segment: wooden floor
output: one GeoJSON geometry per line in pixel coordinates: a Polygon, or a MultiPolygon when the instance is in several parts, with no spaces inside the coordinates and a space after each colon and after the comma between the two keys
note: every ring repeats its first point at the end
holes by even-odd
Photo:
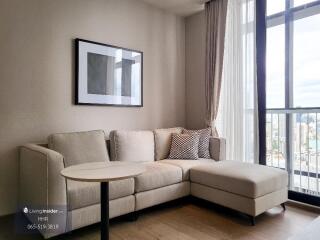
{"type": "MultiPolygon", "coordinates": [[[[261,240],[284,240],[303,228],[319,215],[319,211],[314,209],[302,208],[291,204],[287,204],[287,209],[284,213],[281,207],[276,207],[257,217],[256,222],[256,226],[250,226],[248,218],[246,216],[231,210],[210,204],[206,204],[186,202],[179,202],[179,203],[162,206],[145,211],[140,216],[138,220],[134,222],[129,222],[122,218],[111,221],[111,233],[110,239],[115,240],[147,240],[151,239],[180,240],[190,240],[194,239],[205,240],[225,240],[229,239],[246,240],[254,239],[261,240]]],[[[36,240],[43,238],[38,235],[20,235],[14,234],[12,217],[0,218],[0,240],[13,240],[17,239],[36,240]]],[[[91,226],[52,239],[81,240],[100,240],[99,223],[91,226]]]]}

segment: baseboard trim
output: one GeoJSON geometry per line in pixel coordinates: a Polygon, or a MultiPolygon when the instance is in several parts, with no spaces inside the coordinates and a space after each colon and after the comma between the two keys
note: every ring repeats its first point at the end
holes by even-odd
{"type": "Polygon", "coordinates": [[[286,205],[295,207],[305,210],[315,212],[320,214],[320,207],[313,205],[297,201],[296,201],[289,199],[286,203],[286,205]]]}

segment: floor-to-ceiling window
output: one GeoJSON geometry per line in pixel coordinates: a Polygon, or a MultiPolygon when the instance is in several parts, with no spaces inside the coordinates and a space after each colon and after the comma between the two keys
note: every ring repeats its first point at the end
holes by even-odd
{"type": "Polygon", "coordinates": [[[266,74],[266,146],[266,165],[287,169],[289,176],[289,197],[320,205],[320,78],[320,1],[304,0],[266,0],[266,74]]]}

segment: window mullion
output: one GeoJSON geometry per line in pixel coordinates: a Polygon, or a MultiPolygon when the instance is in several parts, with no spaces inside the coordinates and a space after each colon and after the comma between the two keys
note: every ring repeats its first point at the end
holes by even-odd
{"type": "MultiPolygon", "coordinates": [[[[288,109],[293,107],[293,49],[293,18],[290,9],[293,5],[293,0],[286,0],[285,19],[285,108],[288,109]]],[[[292,132],[293,128],[292,123],[292,114],[287,113],[286,116],[286,135],[285,133],[286,139],[286,166],[289,176],[289,187],[293,181],[293,175],[292,173],[294,156],[293,151],[293,145],[292,138],[293,134],[292,132]]]]}

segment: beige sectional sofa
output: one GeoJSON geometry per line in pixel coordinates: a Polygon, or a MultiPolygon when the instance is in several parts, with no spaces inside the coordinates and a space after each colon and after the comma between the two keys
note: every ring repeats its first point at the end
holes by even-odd
{"type": "MultiPolygon", "coordinates": [[[[281,170],[262,166],[232,161],[225,161],[225,140],[220,138],[210,138],[210,151],[211,159],[188,160],[177,160],[167,159],[170,149],[171,133],[181,133],[182,128],[171,128],[167,129],[157,129],[153,131],[111,131],[110,136],[110,160],[103,131],[93,131],[76,133],[54,134],[49,137],[49,145],[27,144],[21,147],[20,156],[20,206],[31,208],[60,208],[65,212],[53,220],[59,223],[60,227],[54,231],[40,231],[47,238],[77,229],[100,221],[100,196],[98,183],[88,183],[66,180],[59,174],[64,167],[85,162],[106,161],[133,161],[143,163],[146,167],[147,171],[135,178],[117,181],[110,183],[110,218],[131,213],[162,203],[190,195],[220,204],[227,207],[240,211],[254,217],[274,206],[284,203],[287,199],[287,173],[281,170]]],[[[31,222],[35,220],[27,215],[31,222]]]]}

